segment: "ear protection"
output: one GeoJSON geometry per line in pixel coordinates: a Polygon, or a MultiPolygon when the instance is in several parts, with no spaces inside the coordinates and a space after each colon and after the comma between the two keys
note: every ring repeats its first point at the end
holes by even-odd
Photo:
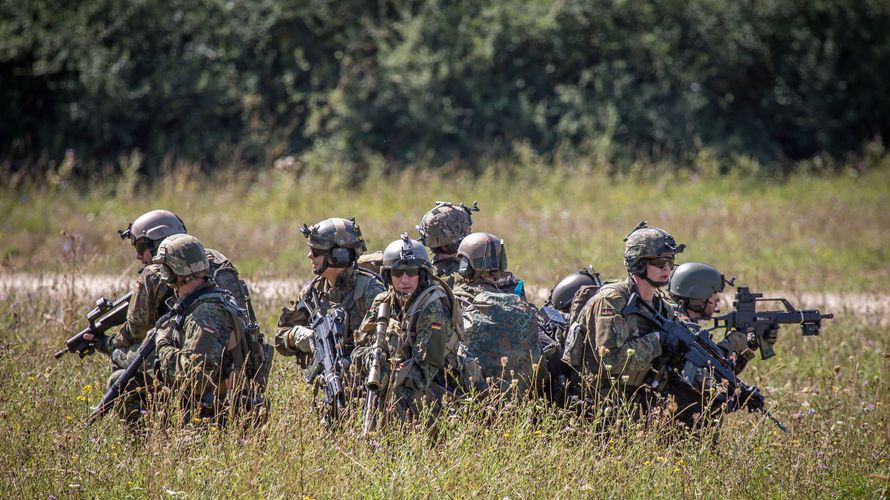
{"type": "Polygon", "coordinates": [[[352,254],[350,249],[339,247],[334,247],[330,253],[329,260],[331,267],[340,268],[347,267],[352,261],[352,254]]]}

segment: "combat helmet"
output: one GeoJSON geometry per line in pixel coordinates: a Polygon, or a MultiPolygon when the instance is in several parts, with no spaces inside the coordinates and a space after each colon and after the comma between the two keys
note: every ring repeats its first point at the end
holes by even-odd
{"type": "MultiPolygon", "coordinates": [[[[647,260],[665,257],[672,257],[685,249],[686,244],[678,244],[670,234],[660,228],[649,227],[647,221],[641,221],[625,238],[625,248],[624,257],[625,265],[629,273],[638,275],[648,280],[646,273],[647,260]]],[[[664,282],[660,284],[652,283],[657,286],[663,286],[664,282]]]]}
{"type": "Polygon", "coordinates": [[[387,286],[391,286],[391,271],[394,269],[418,269],[421,276],[421,286],[428,284],[430,277],[433,273],[430,259],[426,249],[420,241],[409,238],[407,233],[403,233],[400,239],[392,242],[384,249],[381,270],[382,275],[387,286]]]}
{"type": "Polygon", "coordinates": [[[323,273],[327,267],[344,268],[353,264],[359,256],[363,254],[367,249],[359,227],[354,218],[349,219],[339,218],[329,218],[311,226],[304,224],[300,230],[307,239],[310,248],[316,255],[326,255],[324,265],[316,271],[317,275],[323,273]]]}
{"type": "Polygon", "coordinates": [[[121,239],[129,239],[140,253],[146,249],[151,251],[154,256],[159,244],[168,236],[187,233],[184,223],[177,215],[167,210],[157,209],[148,212],[140,216],[125,229],[117,231],[121,239]]]}
{"type": "Polygon", "coordinates": [[[668,290],[673,300],[688,309],[698,312],[703,312],[706,303],[714,293],[723,292],[726,282],[725,276],[713,267],[704,263],[694,262],[688,262],[677,267],[672,274],[668,284],[668,290]]]}
{"type": "Polygon", "coordinates": [[[507,270],[507,256],[503,240],[492,234],[483,232],[467,235],[461,242],[457,251],[460,261],[459,273],[468,278],[480,272],[488,272],[498,275],[507,270]]]}
{"type": "Polygon", "coordinates": [[[472,222],[471,213],[480,211],[475,200],[469,208],[462,203],[458,204],[447,202],[437,201],[436,206],[422,217],[420,224],[416,226],[420,236],[419,240],[425,245],[435,250],[443,249],[444,253],[454,254],[457,250],[461,240],[470,233],[472,222]]]}
{"type": "Polygon", "coordinates": [[[160,244],[152,262],[160,265],[161,278],[167,283],[175,283],[177,275],[188,280],[205,276],[210,270],[209,261],[204,248],[196,237],[186,234],[177,234],[167,238],[160,244]]]}
{"type": "Polygon", "coordinates": [[[548,299],[553,308],[562,311],[567,311],[571,304],[575,293],[581,288],[585,286],[603,286],[599,277],[599,273],[591,272],[588,268],[584,268],[576,272],[571,274],[562,279],[550,292],[548,299]]]}

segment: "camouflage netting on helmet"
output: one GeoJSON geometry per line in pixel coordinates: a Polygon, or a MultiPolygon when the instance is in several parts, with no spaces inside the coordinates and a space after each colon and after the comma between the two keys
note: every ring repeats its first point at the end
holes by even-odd
{"type": "Polygon", "coordinates": [[[209,262],[203,245],[193,236],[185,234],[179,234],[168,237],[162,242],[152,263],[161,264],[177,275],[186,277],[209,271],[209,262]]]}
{"type": "Polygon", "coordinates": [[[641,262],[646,259],[670,256],[683,252],[685,244],[677,244],[671,235],[662,229],[648,226],[646,221],[642,221],[625,239],[625,250],[624,257],[626,268],[632,271],[639,270],[641,262]]]}
{"type": "Polygon", "coordinates": [[[476,202],[470,208],[462,204],[455,204],[448,202],[437,201],[435,207],[424,215],[419,225],[416,226],[420,234],[420,241],[429,247],[434,249],[456,244],[469,233],[472,225],[471,211],[479,211],[476,202]]]}
{"type": "Polygon", "coordinates": [[[359,226],[354,219],[330,218],[309,227],[304,224],[301,231],[308,240],[309,246],[314,249],[328,251],[336,247],[354,250],[356,256],[362,255],[367,249],[359,226]]]}

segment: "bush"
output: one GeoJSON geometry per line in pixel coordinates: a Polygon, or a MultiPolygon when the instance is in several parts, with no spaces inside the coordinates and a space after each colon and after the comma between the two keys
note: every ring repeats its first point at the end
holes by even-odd
{"type": "Polygon", "coordinates": [[[729,2],[725,0],[606,2],[505,1],[325,2],[315,0],[199,2],[164,0],[154,3],[34,0],[15,6],[7,2],[0,9],[0,156],[23,167],[42,155],[57,158],[70,147],[83,157],[109,161],[137,147],[145,153],[148,173],[156,173],[165,155],[212,165],[239,163],[266,165],[286,154],[321,156],[363,165],[381,158],[396,165],[457,163],[471,166],[480,158],[510,158],[518,143],[542,155],[571,154],[624,165],[643,160],[693,163],[704,148],[727,160],[744,155],[781,168],[823,152],[836,157],[859,151],[868,140],[887,140],[890,98],[882,87],[890,74],[890,4],[874,0],[778,1],[729,2]]]}

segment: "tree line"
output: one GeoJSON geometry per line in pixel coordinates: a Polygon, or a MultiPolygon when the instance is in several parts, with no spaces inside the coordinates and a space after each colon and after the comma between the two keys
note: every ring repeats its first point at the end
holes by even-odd
{"type": "Polygon", "coordinates": [[[249,0],[33,0],[0,3],[0,159],[14,167],[40,164],[39,158],[60,158],[70,149],[80,157],[109,162],[138,148],[145,157],[149,174],[165,156],[211,165],[237,163],[262,166],[284,156],[341,160],[359,165],[380,160],[391,166],[456,164],[472,168],[482,159],[510,158],[521,146],[549,158],[592,157],[618,165],[641,161],[687,161],[706,149],[722,159],[741,155],[780,166],[821,153],[841,157],[861,151],[865,142],[887,140],[890,96],[884,87],[890,76],[890,3],[877,0],[665,0],[549,1],[398,0],[394,1],[249,0]]]}

